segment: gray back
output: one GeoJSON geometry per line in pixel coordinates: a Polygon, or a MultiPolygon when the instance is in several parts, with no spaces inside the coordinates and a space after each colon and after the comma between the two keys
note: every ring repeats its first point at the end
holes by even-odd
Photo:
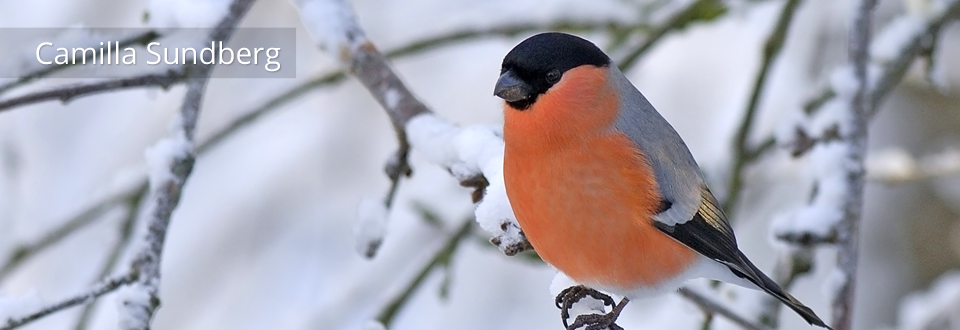
{"type": "Polygon", "coordinates": [[[681,138],[673,128],[619,70],[615,67],[611,67],[611,78],[615,77],[620,93],[621,107],[614,128],[624,133],[643,150],[652,167],[658,183],[658,188],[662,198],[672,203],[672,207],[655,217],[658,221],[671,225],[685,222],[691,219],[702,203],[701,190],[705,183],[697,163],[681,138]]]}

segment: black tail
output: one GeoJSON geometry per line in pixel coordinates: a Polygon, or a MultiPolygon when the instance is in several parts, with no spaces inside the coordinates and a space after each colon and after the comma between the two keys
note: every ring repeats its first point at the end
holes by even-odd
{"type": "Polygon", "coordinates": [[[747,266],[752,274],[748,274],[732,267],[729,267],[736,275],[748,280],[760,288],[764,291],[778,299],[794,311],[810,324],[832,330],[825,322],[816,315],[814,311],[785,291],[774,281],[767,276],[747,259],[741,252],[741,258],[743,265],[747,266]]]}

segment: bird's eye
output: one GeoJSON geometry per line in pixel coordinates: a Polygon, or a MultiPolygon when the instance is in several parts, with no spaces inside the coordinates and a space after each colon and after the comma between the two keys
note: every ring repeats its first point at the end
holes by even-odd
{"type": "Polygon", "coordinates": [[[561,73],[557,70],[552,70],[547,73],[546,78],[547,82],[553,84],[557,83],[560,79],[561,77],[561,73]]]}

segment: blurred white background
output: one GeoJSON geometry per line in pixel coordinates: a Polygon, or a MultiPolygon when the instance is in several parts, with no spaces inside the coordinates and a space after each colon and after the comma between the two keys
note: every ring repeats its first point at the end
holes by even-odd
{"type": "MultiPolygon", "coordinates": [[[[354,251],[352,228],[360,198],[381,195],[390,185],[382,166],[397,144],[387,115],[362,86],[349,78],[344,84],[313,91],[273,111],[200,156],[172,220],[163,258],[162,305],[156,316],[153,329],[359,329],[410,281],[473,209],[469,195],[448,173],[412,153],[413,178],[403,181],[380,254],[369,261],[354,251]],[[447,225],[443,230],[422,220],[416,204],[435,211],[447,225]]],[[[183,86],[167,89],[130,90],[77,99],[68,103],[46,102],[0,113],[0,263],[17,244],[33,241],[144,168],[143,150],[165,135],[184,91],[183,86]]],[[[783,1],[732,1],[730,11],[722,18],[670,34],[626,73],[683,137],[718,192],[730,169],[733,133],[741,117],[761,56],[762,46],[783,1]]],[[[952,175],[894,184],[870,182],[867,186],[855,324],[858,330],[896,326],[901,296],[923,288],[960,265],[960,176],[952,175]]],[[[448,270],[433,271],[389,329],[561,329],[548,287],[556,271],[528,258],[503,256],[479,230],[458,249],[448,270]],[[446,280],[450,284],[445,299],[439,294],[446,280]]],[[[451,31],[520,22],[543,23],[559,20],[640,20],[643,0],[563,1],[517,0],[352,0],[370,39],[382,50],[451,31]]],[[[439,114],[459,124],[502,124],[501,101],[491,95],[503,55],[531,32],[512,37],[483,37],[391,61],[414,94],[439,114]]],[[[942,33],[936,55],[948,88],[940,92],[924,79],[922,63],[918,62],[871,123],[870,153],[896,149],[918,158],[960,147],[960,26],[954,24],[942,33]]],[[[823,86],[827,73],[845,60],[850,1],[810,0],[802,2],[780,59],[774,64],[751,141],[769,136],[783,119],[823,86]]],[[[24,264],[0,282],[0,301],[12,306],[38,300],[49,303],[79,292],[94,281],[117,237],[125,211],[119,207],[24,264]]],[[[297,79],[213,79],[208,86],[198,128],[199,140],[290,87],[338,68],[316,45],[301,24],[296,8],[286,0],[258,0],[241,27],[297,27],[297,79]]],[[[744,197],[732,212],[741,249],[764,270],[770,271],[778,252],[768,233],[769,222],[777,213],[805,204],[808,192],[800,174],[805,163],[777,149],[746,173],[744,197]]],[[[0,27],[141,27],[151,4],[144,0],[0,1],[0,27]]],[[[699,329],[702,313],[679,296],[631,302],[619,322],[626,329],[699,329]]],[[[831,311],[823,290],[825,277],[833,269],[834,252],[818,251],[815,273],[798,281],[791,292],[827,319],[831,311]]],[[[88,329],[116,329],[117,303],[111,295],[99,299],[88,329]]],[[[36,322],[23,329],[74,329],[81,307],[36,322]]],[[[878,28],[903,11],[902,1],[881,1],[877,16],[878,28]]],[[[7,97],[64,83],[52,78],[3,95],[7,97]]],[[[800,318],[786,310],[782,318],[785,329],[809,329],[800,318]]],[[[580,34],[604,47],[611,39],[601,31],[580,34]]],[[[124,255],[114,273],[124,271],[130,255],[124,255]]],[[[172,5],[190,8],[187,0],[174,0],[172,5]]],[[[717,321],[714,328],[734,328],[725,321],[717,321]]]]}

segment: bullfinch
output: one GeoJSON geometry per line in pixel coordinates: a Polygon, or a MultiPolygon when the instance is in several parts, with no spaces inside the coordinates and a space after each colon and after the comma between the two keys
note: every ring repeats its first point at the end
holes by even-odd
{"type": "Polygon", "coordinates": [[[706,183],[696,162],[680,136],[625,76],[602,50],[587,40],[564,33],[542,33],[518,43],[504,58],[494,94],[505,101],[503,137],[505,142],[503,173],[507,195],[524,234],[543,260],[584,286],[624,296],[605,319],[594,315],[581,315],[574,324],[594,329],[617,326],[612,322],[629,300],[661,294],[677,289],[688,279],[709,278],[761,290],[777,298],[812,325],[829,328],[813,311],[789,294],[760,270],[739,250],[733,230],[706,183]]]}

